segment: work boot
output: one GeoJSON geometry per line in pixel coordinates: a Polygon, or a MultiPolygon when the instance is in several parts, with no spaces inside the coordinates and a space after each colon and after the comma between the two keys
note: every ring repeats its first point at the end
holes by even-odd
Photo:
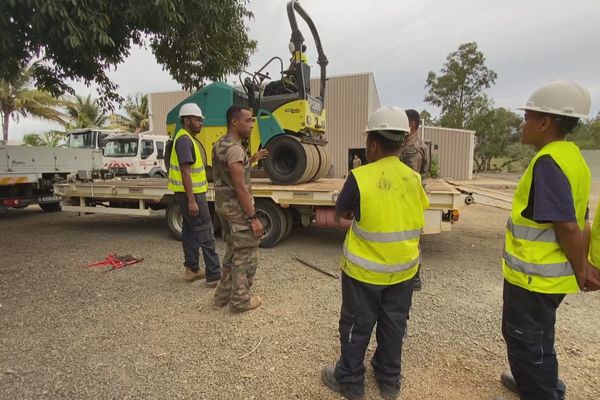
{"type": "Polygon", "coordinates": [[[400,381],[394,382],[396,383],[383,381],[381,380],[377,380],[377,383],[380,390],[381,396],[386,400],[395,400],[398,398],[400,391],[400,381]]]}
{"type": "Polygon", "coordinates": [[[217,287],[220,280],[220,278],[219,278],[215,280],[206,280],[205,283],[205,287],[210,288],[215,288],[217,287]]]}
{"type": "Polygon", "coordinates": [[[343,384],[338,382],[334,375],[335,367],[334,365],[329,365],[331,366],[324,367],[321,372],[321,378],[323,383],[330,389],[336,392],[341,394],[349,400],[359,400],[363,398],[365,394],[364,386],[356,384],[343,384]]]}
{"type": "MultiPolygon", "coordinates": [[[[510,370],[506,370],[502,372],[500,380],[503,386],[513,393],[518,393],[516,381],[510,370]]],[[[557,385],[557,392],[559,396],[559,399],[563,400],[566,392],[566,386],[564,382],[559,377],[557,385]]]]}
{"type": "Polygon", "coordinates": [[[200,280],[205,278],[205,271],[201,269],[195,272],[190,269],[189,267],[185,267],[185,269],[183,279],[188,282],[193,282],[197,280],[200,280]]]}
{"type": "Polygon", "coordinates": [[[237,312],[244,312],[252,310],[257,308],[262,304],[262,300],[260,296],[256,295],[253,295],[247,303],[243,306],[238,308],[239,307],[232,307],[232,311],[237,312]]]}

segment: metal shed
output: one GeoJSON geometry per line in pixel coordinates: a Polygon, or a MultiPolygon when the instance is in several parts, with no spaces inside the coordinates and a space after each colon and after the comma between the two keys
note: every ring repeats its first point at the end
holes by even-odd
{"type": "Polygon", "coordinates": [[[429,126],[424,126],[421,133],[423,140],[431,142],[432,157],[437,157],[439,164],[439,177],[444,178],[450,178],[460,180],[471,180],[473,177],[473,169],[475,142],[475,131],[429,126]]]}

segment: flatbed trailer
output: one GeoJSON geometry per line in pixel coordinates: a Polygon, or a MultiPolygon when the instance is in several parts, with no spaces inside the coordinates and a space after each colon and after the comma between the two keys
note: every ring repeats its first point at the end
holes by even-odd
{"type": "MultiPolygon", "coordinates": [[[[352,222],[348,220],[341,220],[335,217],[335,203],[344,183],[343,179],[323,179],[308,183],[292,185],[275,185],[267,179],[252,179],[252,190],[256,205],[256,211],[265,229],[265,235],[261,242],[261,247],[272,247],[286,238],[297,223],[305,226],[314,225],[324,228],[348,229],[352,222]]],[[[167,189],[167,179],[148,178],[130,179],[100,180],[88,182],[66,182],[55,185],[55,193],[63,197],[62,211],[77,212],[81,214],[96,213],[144,216],[166,213],[167,226],[175,238],[180,239],[182,222],[181,211],[174,199],[173,193],[167,189]]],[[[458,221],[460,208],[465,205],[465,196],[445,181],[438,179],[429,179],[426,184],[426,191],[430,201],[430,208],[426,210],[424,234],[433,234],[451,230],[451,223],[458,221]]],[[[207,195],[215,230],[219,230],[219,222],[214,213],[214,187],[210,182],[207,195]]]]}

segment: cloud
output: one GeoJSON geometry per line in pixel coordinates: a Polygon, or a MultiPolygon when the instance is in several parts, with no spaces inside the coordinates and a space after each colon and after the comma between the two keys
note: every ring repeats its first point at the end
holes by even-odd
{"type": "MultiPolygon", "coordinates": [[[[548,81],[559,78],[576,80],[592,92],[593,116],[600,109],[600,54],[597,50],[600,27],[596,20],[600,12],[600,2],[596,0],[581,0],[571,4],[556,0],[454,1],[430,0],[419,1],[387,0],[352,2],[341,0],[304,0],[300,3],[316,24],[329,62],[328,71],[330,75],[373,71],[382,103],[420,109],[425,108],[436,114],[437,110],[422,101],[426,92],[424,86],[428,70],[439,71],[449,53],[456,50],[461,43],[475,41],[486,57],[486,65],[498,73],[496,85],[488,91],[497,105],[514,109],[522,104],[535,88],[548,81]]],[[[255,17],[248,23],[250,35],[259,42],[257,52],[250,57],[249,71],[255,71],[276,54],[287,64],[290,29],[286,12],[287,0],[256,0],[249,3],[255,17]]],[[[150,51],[135,48],[126,62],[108,75],[119,84],[122,95],[174,90],[181,88],[156,62],[150,51]]],[[[308,54],[313,76],[318,75],[317,56],[308,27],[299,20],[308,48],[308,54]]],[[[13,137],[46,126],[26,118],[10,132],[13,137]]],[[[77,91],[84,94],[93,93],[93,89],[78,84],[77,91]]],[[[269,68],[273,77],[279,73],[279,67],[269,68]]]]}

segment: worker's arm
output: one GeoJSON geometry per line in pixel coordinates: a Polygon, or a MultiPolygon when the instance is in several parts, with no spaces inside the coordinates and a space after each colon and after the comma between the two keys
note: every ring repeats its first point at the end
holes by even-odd
{"type": "Polygon", "coordinates": [[[585,227],[583,232],[584,240],[584,245],[586,250],[584,260],[587,270],[587,279],[585,287],[585,291],[593,291],[600,290],[600,268],[597,268],[588,261],[588,255],[590,251],[591,247],[591,227],[589,221],[586,221],[585,227]]]}
{"type": "Polygon", "coordinates": [[[354,218],[360,219],[360,215],[355,215],[355,210],[359,210],[360,195],[357,183],[354,175],[350,172],[338,196],[335,208],[337,217],[350,220],[354,218]]]}
{"type": "MultiPolygon", "coordinates": [[[[245,172],[242,162],[234,162],[229,165],[231,181],[235,191],[236,196],[246,216],[250,217],[255,215],[255,210],[251,193],[246,185],[244,176],[245,172]]],[[[258,239],[263,236],[263,228],[258,218],[251,219],[251,227],[255,237],[258,239]]]]}
{"type": "Polygon", "coordinates": [[[196,217],[199,213],[199,207],[196,201],[194,196],[191,175],[191,163],[185,163],[180,165],[181,172],[183,184],[186,195],[188,202],[188,213],[192,216],[196,217]]]}
{"type": "Polygon", "coordinates": [[[259,161],[267,157],[269,153],[267,149],[260,149],[251,157],[250,162],[252,164],[254,164],[259,161]]]}
{"type": "Polygon", "coordinates": [[[576,222],[553,222],[554,230],[558,241],[572,266],[576,276],[579,287],[583,290],[586,284],[588,271],[586,262],[587,252],[586,241],[583,233],[576,222]]]}

